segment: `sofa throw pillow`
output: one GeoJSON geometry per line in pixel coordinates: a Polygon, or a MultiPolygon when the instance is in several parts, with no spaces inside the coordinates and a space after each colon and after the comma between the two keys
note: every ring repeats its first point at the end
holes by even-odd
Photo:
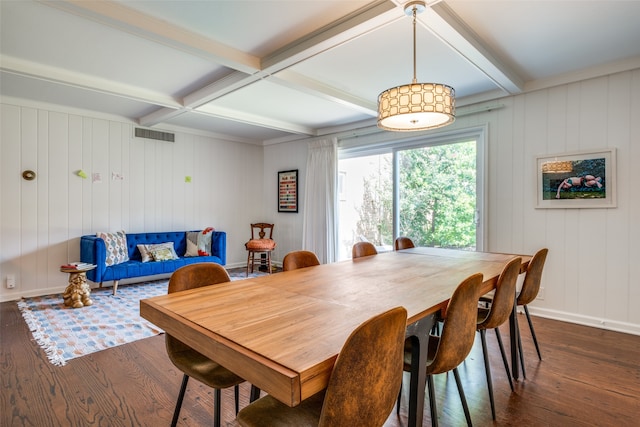
{"type": "Polygon", "coordinates": [[[198,236],[200,233],[198,230],[193,232],[186,232],[186,251],[184,256],[187,257],[199,256],[198,251],[198,236]]]}
{"type": "Polygon", "coordinates": [[[137,247],[140,252],[141,256],[141,262],[145,263],[148,262],[153,261],[153,256],[149,250],[150,245],[142,244],[138,244],[137,247]]]}
{"type": "Polygon", "coordinates": [[[155,261],[165,261],[177,259],[173,250],[173,244],[171,244],[171,247],[162,246],[151,249],[150,251],[155,261]]]}
{"type": "Polygon", "coordinates": [[[127,245],[126,234],[124,230],[113,233],[100,232],[96,233],[96,236],[103,239],[106,245],[106,266],[115,265],[124,262],[129,261],[129,258],[127,245]]]}
{"type": "Polygon", "coordinates": [[[166,243],[154,244],[141,244],[137,245],[138,249],[140,250],[142,262],[157,261],[164,261],[169,260],[178,259],[177,253],[175,251],[174,246],[174,242],[164,242],[166,243]]]}
{"type": "Polygon", "coordinates": [[[209,227],[199,232],[186,232],[186,247],[185,257],[198,256],[211,256],[211,246],[212,232],[216,230],[213,227],[209,227]]]}
{"type": "Polygon", "coordinates": [[[208,227],[201,232],[198,236],[198,254],[201,256],[211,256],[211,244],[212,236],[214,229],[213,227],[208,227]]]}

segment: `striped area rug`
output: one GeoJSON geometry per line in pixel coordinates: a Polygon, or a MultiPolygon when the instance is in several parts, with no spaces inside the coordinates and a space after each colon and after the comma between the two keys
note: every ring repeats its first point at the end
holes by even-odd
{"type": "MultiPolygon", "coordinates": [[[[164,331],[139,316],[139,300],[165,294],[167,293],[168,279],[157,281],[119,286],[115,297],[110,287],[92,289],[91,295],[93,305],[76,309],[65,307],[62,294],[25,298],[18,301],[18,306],[36,342],[42,347],[51,363],[57,366],[65,366],[68,360],[102,350],[159,334],[164,331]]],[[[245,279],[245,269],[229,269],[232,280],[245,279]]],[[[251,276],[267,274],[258,272],[251,276]]]]}

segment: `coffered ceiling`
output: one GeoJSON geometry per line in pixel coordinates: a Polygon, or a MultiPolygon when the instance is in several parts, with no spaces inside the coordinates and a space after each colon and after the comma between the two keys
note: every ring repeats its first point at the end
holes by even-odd
{"type": "MultiPolygon", "coordinates": [[[[231,140],[267,144],[322,135],[346,129],[375,125],[377,95],[386,88],[410,82],[413,76],[412,20],[404,14],[404,0],[124,0],[120,1],[60,0],[52,1],[0,0],[0,92],[4,102],[17,98],[116,115],[133,120],[141,126],[156,129],[190,128],[211,132],[231,140]]],[[[417,80],[445,83],[455,87],[459,112],[471,105],[510,95],[640,67],[640,1],[427,0],[427,10],[418,16],[417,41],[417,80]]]]}

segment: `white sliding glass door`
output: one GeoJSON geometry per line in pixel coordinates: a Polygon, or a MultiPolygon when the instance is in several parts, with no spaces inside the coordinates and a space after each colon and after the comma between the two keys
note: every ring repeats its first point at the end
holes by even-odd
{"type": "Polygon", "coordinates": [[[455,143],[402,150],[397,151],[398,161],[398,208],[397,223],[398,235],[410,237],[417,246],[427,246],[475,250],[476,243],[476,141],[467,141],[455,143]]]}
{"type": "Polygon", "coordinates": [[[408,236],[418,245],[477,250],[483,250],[484,188],[484,143],[485,127],[470,130],[455,132],[438,137],[416,139],[355,150],[347,150],[341,154],[339,162],[338,197],[339,213],[338,228],[338,260],[351,258],[351,246],[358,241],[370,241],[381,251],[392,250],[395,236],[408,236]]]}

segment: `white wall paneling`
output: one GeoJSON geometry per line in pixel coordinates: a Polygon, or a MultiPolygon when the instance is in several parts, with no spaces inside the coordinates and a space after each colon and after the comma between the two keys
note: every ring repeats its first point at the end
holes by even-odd
{"type": "MultiPolygon", "coordinates": [[[[274,257],[278,261],[289,251],[301,248],[303,205],[298,214],[277,213],[277,171],[299,169],[299,202],[303,201],[308,141],[289,142],[262,147],[221,140],[210,136],[183,131],[177,132],[175,144],[132,138],[134,124],[124,121],[101,119],[21,105],[3,104],[0,155],[0,276],[2,280],[1,299],[5,300],[63,290],[67,276],[57,271],[60,264],[77,259],[79,235],[123,228],[130,232],[196,229],[212,226],[228,232],[228,265],[245,265],[244,243],[249,237],[249,222],[274,221],[278,248],[274,257]],[[19,176],[24,169],[35,169],[39,178],[28,183],[19,176]],[[7,274],[16,275],[17,289],[8,291],[4,285],[7,274]],[[102,183],[91,183],[91,173],[102,173],[102,183]],[[73,174],[80,168],[90,175],[85,181],[73,174]],[[123,181],[111,181],[111,172],[123,173],[123,181]],[[183,182],[186,175],[192,176],[192,184],[183,182]]],[[[629,71],[500,99],[503,108],[458,118],[450,129],[488,125],[488,250],[529,254],[546,245],[550,250],[543,278],[544,296],[532,305],[532,313],[557,319],[640,334],[640,280],[632,267],[632,261],[640,258],[640,223],[640,193],[634,179],[634,167],[640,160],[640,69],[629,71]],[[535,209],[535,156],[540,155],[612,147],[617,148],[617,209],[535,209]]]]}
{"type": "Polygon", "coordinates": [[[133,138],[133,123],[95,118],[23,105],[2,104],[0,160],[0,277],[2,281],[0,299],[9,300],[27,296],[61,292],[67,285],[68,275],[58,271],[61,264],[79,260],[80,235],[104,231],[144,232],[201,229],[210,225],[228,234],[227,261],[229,265],[245,265],[246,254],[243,244],[248,238],[248,224],[263,207],[261,182],[263,177],[263,148],[251,145],[227,142],[207,136],[176,132],[176,143],[133,138]],[[24,181],[20,175],[25,168],[35,170],[38,177],[33,181],[24,181]],[[16,289],[7,289],[5,283],[7,275],[16,276],[16,289]],[[88,175],[84,180],[76,174],[81,169],[88,175]],[[102,180],[94,181],[92,174],[100,174],[102,180]],[[186,183],[184,176],[192,176],[192,183],[186,183]]]}
{"type": "Polygon", "coordinates": [[[308,140],[299,142],[291,142],[268,146],[265,150],[264,159],[264,195],[263,202],[265,206],[265,212],[266,222],[274,222],[274,239],[278,245],[274,254],[275,260],[282,260],[288,252],[302,249],[303,217],[304,208],[302,204],[304,197],[308,148],[308,140]],[[277,171],[293,170],[298,168],[298,213],[288,213],[278,212],[277,205],[278,196],[277,171]]]}
{"type": "MultiPolygon", "coordinates": [[[[500,99],[504,108],[459,118],[449,129],[488,124],[489,133],[488,162],[488,250],[531,254],[544,245],[550,250],[543,277],[544,299],[536,300],[530,310],[538,315],[640,335],[640,311],[633,308],[640,306],[640,280],[633,270],[631,261],[640,257],[640,226],[635,218],[640,218],[640,193],[633,179],[632,167],[640,161],[640,85],[640,69],[500,99]],[[618,207],[613,209],[535,209],[535,157],[540,155],[610,147],[617,147],[617,185],[618,207]]],[[[274,163],[282,157],[283,146],[270,146],[265,149],[265,158],[274,163]]],[[[301,160],[306,154],[306,144],[287,145],[287,155],[295,157],[296,149],[301,160]]],[[[301,246],[300,233],[294,242],[286,242],[281,235],[278,242],[288,249],[301,246]]],[[[296,218],[279,215],[280,228],[286,220],[294,226],[296,218]]]]}

